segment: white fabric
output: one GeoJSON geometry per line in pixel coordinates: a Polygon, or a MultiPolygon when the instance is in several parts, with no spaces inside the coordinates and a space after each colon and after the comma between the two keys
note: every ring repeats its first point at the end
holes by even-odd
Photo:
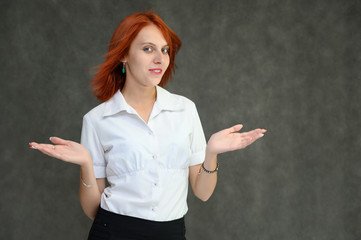
{"type": "Polygon", "coordinates": [[[101,208],[116,213],[156,221],[169,221],[183,217],[188,209],[186,201],[188,190],[188,183],[189,167],[204,162],[206,143],[200,120],[194,103],[187,98],[170,93],[157,85],[157,99],[153,107],[148,124],[143,121],[132,107],[127,104],[123,96],[119,90],[110,100],[99,105],[86,114],[83,119],[81,142],[88,150],[92,158],[96,178],[107,178],[110,186],[105,189],[101,199],[101,208]]]}

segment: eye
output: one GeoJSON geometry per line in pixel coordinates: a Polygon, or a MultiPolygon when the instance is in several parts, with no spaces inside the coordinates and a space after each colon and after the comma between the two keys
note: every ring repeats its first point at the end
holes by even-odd
{"type": "Polygon", "coordinates": [[[153,50],[153,48],[151,47],[145,47],[142,49],[146,52],[152,52],[153,50]]]}
{"type": "Polygon", "coordinates": [[[162,48],[162,53],[167,54],[169,54],[169,48],[164,48],[163,50],[162,48]]]}

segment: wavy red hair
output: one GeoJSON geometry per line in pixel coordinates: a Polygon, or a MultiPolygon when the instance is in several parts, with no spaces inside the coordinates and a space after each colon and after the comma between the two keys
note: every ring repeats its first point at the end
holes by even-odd
{"type": "Polygon", "coordinates": [[[182,43],[178,36],[172,31],[156,13],[149,11],[145,12],[141,12],[135,13],[125,18],[117,27],[114,32],[110,41],[108,51],[105,56],[105,60],[101,65],[97,66],[98,69],[95,73],[95,75],[91,82],[91,84],[94,93],[98,100],[104,102],[110,99],[118,90],[123,88],[125,81],[126,73],[122,73],[122,59],[128,54],[130,46],[133,41],[142,28],[150,24],[157,26],[162,33],[169,47],[169,65],[158,86],[164,87],[172,76],[172,73],[175,69],[175,56],[181,47],[182,43]]]}

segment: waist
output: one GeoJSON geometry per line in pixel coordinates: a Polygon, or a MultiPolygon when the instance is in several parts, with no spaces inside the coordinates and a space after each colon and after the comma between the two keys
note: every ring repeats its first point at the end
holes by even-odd
{"type": "Polygon", "coordinates": [[[143,225],[150,225],[156,227],[156,226],[160,226],[165,227],[184,223],[184,217],[177,219],[169,221],[156,221],[139,218],[115,213],[112,212],[99,207],[98,211],[97,216],[104,218],[111,219],[113,224],[118,224],[122,225],[122,224],[143,225]]]}
{"type": "Polygon", "coordinates": [[[103,228],[105,228],[115,236],[132,236],[140,238],[138,239],[184,239],[185,231],[185,226],[184,217],[174,220],[161,222],[149,220],[118,214],[105,210],[100,207],[97,214],[93,224],[95,226],[100,226],[103,228]],[[176,237],[172,238],[172,236],[179,236],[180,238],[176,237]]]}

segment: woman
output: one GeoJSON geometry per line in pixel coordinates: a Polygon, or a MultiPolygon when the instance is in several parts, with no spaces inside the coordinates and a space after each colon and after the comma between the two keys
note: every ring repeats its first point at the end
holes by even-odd
{"type": "Polygon", "coordinates": [[[184,97],[170,93],[163,89],[175,68],[175,56],[181,46],[181,42],[176,34],[153,12],[132,14],[124,19],[116,29],[111,39],[105,61],[100,67],[92,83],[95,95],[103,103],[93,109],[84,116],[81,144],[55,137],[49,138],[53,144],[30,143],[31,147],[51,156],[80,166],[80,178],[79,199],[84,212],[90,219],[95,219],[89,235],[89,239],[185,239],[184,216],[188,210],[186,200],[188,189],[188,179],[195,195],[204,202],[213,194],[217,179],[217,154],[244,148],[262,136],[267,131],[259,128],[249,132],[237,133],[243,126],[240,124],[213,134],[207,144],[194,103],[184,97]]]}

